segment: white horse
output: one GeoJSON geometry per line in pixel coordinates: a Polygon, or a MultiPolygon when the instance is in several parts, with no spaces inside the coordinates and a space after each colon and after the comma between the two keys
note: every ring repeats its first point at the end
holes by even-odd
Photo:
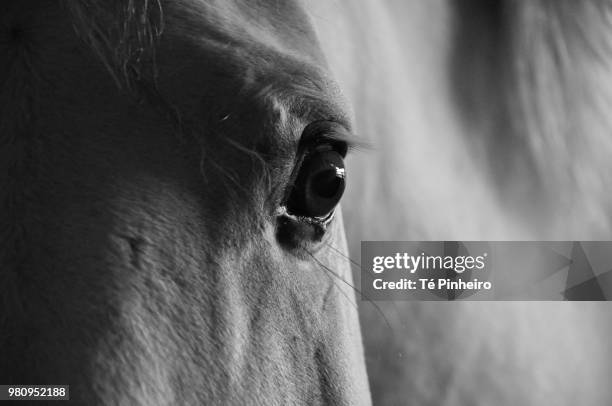
{"type": "MultiPolygon", "coordinates": [[[[608,152],[612,147],[605,113],[610,92],[606,3],[558,2],[342,1],[292,1],[80,1],[4,1],[0,7],[0,205],[0,383],[71,384],[71,399],[82,404],[370,404],[370,397],[340,209],[336,207],[344,189],[344,157],[348,149],[348,196],[342,201],[352,256],[362,239],[570,239],[610,238],[608,152]],[[352,153],[353,132],[370,143],[372,151],[352,153]]],[[[567,303],[409,304],[383,310],[394,328],[380,327],[380,314],[361,305],[370,380],[376,404],[607,404],[611,323],[603,305],[567,303]]]]}
{"type": "Polygon", "coordinates": [[[357,311],[348,282],[351,278],[341,214],[336,208],[344,190],[344,159],[350,142],[350,121],[338,92],[326,71],[323,57],[304,10],[295,2],[189,1],[118,1],[2,2],[0,16],[1,137],[0,220],[0,383],[5,384],[69,384],[71,400],[80,404],[156,405],[197,404],[215,405],[370,404],[357,311]]]}

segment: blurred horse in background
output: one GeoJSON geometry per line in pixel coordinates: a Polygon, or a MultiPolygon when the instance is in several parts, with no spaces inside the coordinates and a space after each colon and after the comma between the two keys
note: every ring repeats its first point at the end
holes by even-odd
{"type": "MultiPolygon", "coordinates": [[[[393,0],[382,2],[322,1],[310,9],[333,73],[354,107],[355,132],[374,148],[349,158],[347,173],[351,176],[343,206],[351,256],[358,260],[360,240],[609,240],[612,235],[612,117],[608,112],[612,104],[612,3],[607,1],[502,1],[393,0]]],[[[471,405],[610,404],[612,397],[607,378],[612,374],[611,320],[609,303],[380,303],[393,328],[387,328],[378,311],[366,302],[360,302],[369,377],[375,405],[471,405]]]]}

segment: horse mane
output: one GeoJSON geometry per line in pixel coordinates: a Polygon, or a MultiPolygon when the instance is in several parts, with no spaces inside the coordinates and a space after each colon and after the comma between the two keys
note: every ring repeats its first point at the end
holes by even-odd
{"type": "Polygon", "coordinates": [[[612,224],[608,211],[612,201],[609,196],[610,182],[607,175],[612,151],[612,120],[607,112],[612,105],[612,18],[612,3],[596,1],[515,1],[491,2],[476,0],[457,4],[457,24],[452,78],[458,106],[467,125],[473,132],[485,134],[491,158],[490,163],[503,200],[516,204],[527,195],[540,196],[531,202],[555,215],[575,213],[575,220],[568,218],[563,230],[584,229],[585,216],[589,218],[587,230],[610,230],[612,224]],[[508,180],[508,173],[517,173],[516,179],[508,180]]]}
{"type": "Polygon", "coordinates": [[[585,199],[585,206],[575,208],[595,216],[609,231],[611,225],[609,211],[610,204],[609,181],[610,158],[612,154],[612,120],[608,112],[612,105],[612,61],[610,57],[612,48],[612,4],[607,2],[567,1],[548,1],[532,2],[526,1],[511,10],[517,26],[512,31],[509,47],[509,57],[515,60],[508,64],[510,79],[508,83],[509,112],[517,137],[528,135],[526,143],[545,187],[553,190],[570,186],[574,193],[558,197],[562,206],[574,208],[577,199],[585,199]]]}

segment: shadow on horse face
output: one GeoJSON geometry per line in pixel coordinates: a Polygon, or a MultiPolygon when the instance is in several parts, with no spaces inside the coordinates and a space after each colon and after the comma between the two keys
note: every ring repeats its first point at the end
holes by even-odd
{"type": "MultiPolygon", "coordinates": [[[[71,398],[86,404],[284,404],[307,403],[359,404],[369,401],[356,308],[344,281],[352,278],[345,258],[335,250],[347,253],[340,210],[330,222],[291,214],[286,204],[300,166],[319,151],[301,140],[303,130],[312,122],[327,122],[349,131],[341,100],[327,76],[316,39],[300,9],[291,1],[273,8],[236,2],[163,4],[157,21],[139,1],[134,15],[125,15],[122,1],[94,8],[67,2],[64,8],[42,3],[25,10],[14,1],[3,6],[1,52],[9,57],[0,70],[6,85],[0,94],[3,126],[1,153],[6,156],[1,201],[8,209],[1,219],[8,247],[1,250],[2,300],[2,358],[0,381],[6,383],[71,384],[71,398]],[[122,50],[121,38],[139,38],[137,34],[158,35],[163,17],[164,30],[152,49],[122,50]],[[116,20],[124,21],[125,33],[116,20]]],[[[316,144],[328,138],[317,133],[316,144]]],[[[343,143],[333,141],[330,150],[343,143]]]]}

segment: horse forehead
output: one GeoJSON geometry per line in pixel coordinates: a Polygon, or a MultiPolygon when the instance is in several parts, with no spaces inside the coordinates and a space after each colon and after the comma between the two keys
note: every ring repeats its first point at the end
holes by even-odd
{"type": "MultiPolygon", "coordinates": [[[[324,58],[308,15],[296,0],[280,1],[259,1],[255,2],[243,0],[213,1],[194,0],[182,1],[171,0],[162,5],[166,32],[174,38],[179,37],[192,39],[202,47],[216,45],[217,51],[223,50],[229,55],[236,54],[236,50],[241,50],[246,63],[246,56],[257,56],[270,59],[281,55],[314,66],[324,66],[324,58]]],[[[261,58],[257,60],[258,64],[262,62],[261,58]]]]}
{"type": "MultiPolygon", "coordinates": [[[[332,118],[351,126],[350,108],[328,71],[326,61],[308,15],[298,2],[292,0],[280,2],[263,1],[255,2],[234,0],[226,1],[210,1],[192,0],[179,2],[172,0],[163,4],[164,30],[157,50],[160,75],[158,79],[163,94],[187,117],[191,116],[206,120],[206,126],[216,126],[227,119],[249,120],[248,125],[256,125],[263,120],[271,120],[283,127],[288,116],[294,125],[298,122],[304,124],[315,119],[332,118]]],[[[293,131],[292,139],[300,132],[293,131]]]]}

